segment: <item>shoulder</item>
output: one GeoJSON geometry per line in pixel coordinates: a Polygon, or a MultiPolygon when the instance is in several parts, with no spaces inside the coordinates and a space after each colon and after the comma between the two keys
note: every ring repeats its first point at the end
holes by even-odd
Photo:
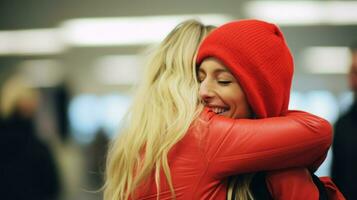
{"type": "Polygon", "coordinates": [[[200,115],[195,121],[193,125],[197,128],[197,127],[201,129],[201,130],[205,129],[211,134],[215,134],[213,133],[221,132],[220,133],[229,131],[235,123],[238,120],[218,115],[208,109],[204,109],[200,115]]]}

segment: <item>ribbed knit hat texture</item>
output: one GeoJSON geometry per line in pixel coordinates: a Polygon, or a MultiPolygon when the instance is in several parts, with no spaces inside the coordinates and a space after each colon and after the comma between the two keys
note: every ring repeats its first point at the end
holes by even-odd
{"type": "Polygon", "coordinates": [[[291,84],[293,73],[293,58],[282,33],[276,25],[257,20],[242,20],[231,22],[217,28],[204,39],[198,51],[197,60],[197,65],[201,64],[205,58],[213,57],[221,61],[232,73],[238,81],[244,92],[253,111],[258,118],[272,117],[277,116],[284,115],[288,108],[291,84]]]}

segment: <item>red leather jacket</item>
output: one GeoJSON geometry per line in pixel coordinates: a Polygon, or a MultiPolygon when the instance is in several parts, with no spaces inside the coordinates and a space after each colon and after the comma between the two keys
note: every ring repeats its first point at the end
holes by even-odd
{"type": "MultiPolygon", "coordinates": [[[[266,175],[266,180],[269,191],[274,200],[298,200],[302,199],[305,200],[319,200],[319,192],[311,177],[310,173],[307,169],[303,168],[291,168],[287,169],[267,172],[266,175]]],[[[336,186],[329,177],[320,177],[320,181],[324,184],[327,194],[329,200],[345,200],[345,198],[336,186]]]]}
{"type": "MultiPolygon", "coordinates": [[[[180,200],[199,199],[226,199],[227,183],[226,178],[234,174],[240,174],[259,171],[273,170],[294,167],[305,167],[314,170],[321,164],[332,141],[332,127],[326,120],[304,112],[296,111],[289,111],[286,117],[258,119],[260,120],[238,119],[229,119],[216,114],[208,110],[204,110],[200,117],[193,123],[183,139],[176,144],[170,151],[168,157],[176,198],[180,200]]],[[[157,193],[154,174],[135,191],[135,199],[157,199],[157,193]]],[[[172,199],[168,184],[163,173],[161,173],[159,199],[172,199]]]]}

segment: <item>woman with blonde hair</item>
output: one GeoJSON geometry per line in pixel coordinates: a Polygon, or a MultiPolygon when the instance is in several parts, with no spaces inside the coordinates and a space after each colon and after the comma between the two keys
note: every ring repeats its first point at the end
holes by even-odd
{"type": "MultiPolygon", "coordinates": [[[[227,181],[229,176],[266,170],[273,170],[294,167],[307,167],[312,170],[316,170],[323,160],[332,138],[330,125],[327,121],[313,115],[300,111],[287,112],[281,117],[258,119],[230,119],[221,115],[230,110],[222,107],[209,107],[203,108],[198,93],[200,86],[196,79],[196,65],[195,60],[197,47],[213,27],[207,27],[195,21],[187,21],[176,27],[165,39],[155,51],[126,120],[126,125],[119,136],[112,143],[108,152],[104,200],[131,199],[226,199],[227,193],[227,181]]],[[[242,185],[243,189],[248,186],[242,185]]]]}

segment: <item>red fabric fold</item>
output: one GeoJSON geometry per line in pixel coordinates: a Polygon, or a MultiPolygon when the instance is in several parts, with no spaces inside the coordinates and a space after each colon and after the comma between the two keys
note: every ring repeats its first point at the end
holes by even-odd
{"type": "Polygon", "coordinates": [[[333,182],[330,177],[319,177],[321,181],[324,185],[326,189],[330,200],[345,200],[345,198],[342,193],[341,193],[337,187],[333,182]]]}

